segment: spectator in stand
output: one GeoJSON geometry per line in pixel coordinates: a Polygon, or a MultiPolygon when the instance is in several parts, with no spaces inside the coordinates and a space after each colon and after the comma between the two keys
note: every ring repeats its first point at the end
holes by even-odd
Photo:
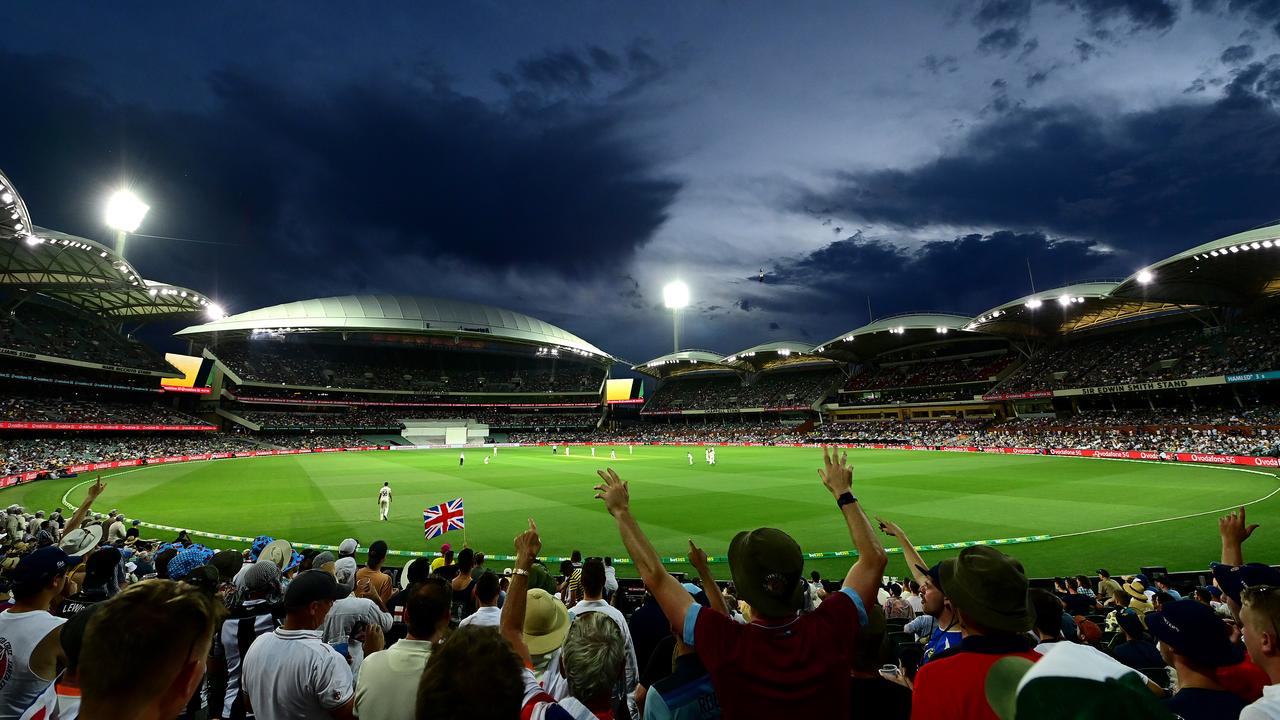
{"type": "Polygon", "coordinates": [[[912,717],[932,720],[997,718],[985,694],[984,685],[988,670],[999,658],[1013,656],[1035,661],[1039,658],[1027,633],[1031,630],[1034,618],[1028,602],[1028,581],[1020,562],[988,546],[976,546],[963,549],[957,558],[942,561],[938,569],[938,582],[952,603],[960,621],[963,637],[960,645],[921,667],[915,681],[912,717]]]}
{"type": "MultiPolygon", "coordinates": [[[[634,716],[638,711],[634,699],[639,672],[635,649],[625,617],[619,610],[603,600],[605,576],[603,561],[599,558],[588,558],[583,564],[580,574],[583,599],[568,610],[572,622],[589,613],[600,613],[607,617],[617,626],[623,646],[622,658],[624,662],[624,687],[630,711],[634,716]]],[[[545,685],[553,696],[560,698],[564,695],[556,690],[550,678],[545,685]]],[[[566,653],[568,649],[568,639],[566,639],[566,653]]],[[[571,623],[570,630],[570,638],[573,632],[571,623]]]]}
{"type": "Polygon", "coordinates": [[[937,655],[959,645],[962,639],[959,617],[951,603],[942,590],[939,578],[940,562],[927,570],[923,560],[900,526],[882,518],[876,518],[879,527],[888,535],[898,539],[903,551],[903,556],[919,587],[923,614],[910,622],[904,627],[904,631],[912,632],[919,637],[927,637],[922,664],[929,662],[937,655]]]}
{"type": "Polygon", "coordinates": [[[904,591],[903,596],[911,607],[915,617],[924,613],[923,604],[923,600],[921,596],[921,587],[919,583],[912,579],[904,580],[904,591]]]}
{"type": "Polygon", "coordinates": [[[1043,655],[1056,643],[1065,641],[1063,629],[1064,607],[1062,602],[1055,594],[1041,588],[1034,588],[1028,591],[1028,599],[1034,615],[1032,631],[1035,635],[1038,642],[1034,650],[1043,655]]]}
{"type": "Polygon", "coordinates": [[[548,691],[565,710],[578,717],[587,718],[614,717],[615,711],[631,713],[625,710],[627,701],[621,698],[615,700],[613,690],[624,677],[626,660],[624,639],[618,625],[604,613],[590,612],[577,617],[571,624],[560,656],[561,674],[564,679],[563,696],[548,686],[548,691]]]}
{"type": "Polygon", "coordinates": [[[605,578],[604,595],[605,599],[609,599],[618,591],[619,587],[617,579],[612,557],[607,556],[603,558],[605,573],[605,578]]]}
{"type": "MultiPolygon", "coordinates": [[[[352,674],[344,657],[323,641],[320,629],[332,605],[345,594],[332,575],[322,570],[310,570],[300,573],[289,585],[284,595],[285,621],[281,627],[256,639],[245,655],[242,672],[242,683],[249,702],[249,709],[261,720],[347,720],[353,717],[354,691],[352,674]]],[[[371,653],[377,649],[372,644],[364,649],[371,653]]],[[[371,631],[367,639],[382,636],[371,631]]]]}
{"type": "Polygon", "coordinates": [[[76,615],[61,626],[60,644],[66,659],[66,667],[56,684],[55,689],[57,696],[57,719],[74,720],[78,717],[82,694],[79,667],[85,632],[89,621],[94,617],[101,606],[95,605],[76,615]]]}
{"type": "Polygon", "coordinates": [[[367,564],[357,572],[355,580],[357,593],[363,596],[376,595],[383,607],[395,590],[390,577],[381,570],[385,561],[388,549],[387,543],[382,540],[377,540],[369,547],[367,564]]]}
{"type": "Polygon", "coordinates": [[[419,684],[434,648],[448,630],[450,621],[451,591],[449,584],[440,578],[430,578],[410,588],[405,611],[405,620],[408,626],[407,636],[384,651],[373,653],[366,658],[357,678],[354,713],[363,720],[411,720],[414,716],[419,684]]]}
{"type": "Polygon", "coordinates": [[[850,707],[858,709],[854,717],[873,718],[877,720],[906,720],[911,716],[912,692],[909,686],[888,679],[881,674],[883,647],[887,627],[885,615],[881,609],[873,607],[868,612],[868,625],[864,628],[854,655],[854,662],[851,670],[850,707]]]}
{"type": "Polygon", "coordinates": [[[66,665],[59,638],[61,625],[66,621],[49,613],[50,605],[62,595],[72,559],[58,547],[46,547],[21,557],[12,576],[14,605],[0,614],[0,644],[9,649],[5,654],[7,678],[0,690],[0,717],[19,718],[52,688],[60,665],[66,665]]]}
{"type": "Polygon", "coordinates": [[[915,613],[909,602],[902,597],[902,586],[897,583],[891,583],[887,589],[889,596],[882,607],[887,619],[903,619],[910,620],[915,617],[915,613]]]}
{"type": "Polygon", "coordinates": [[[1263,689],[1263,697],[1246,707],[1240,716],[1241,720],[1280,720],[1280,649],[1280,586],[1262,586],[1243,589],[1240,616],[1241,634],[1249,656],[1255,664],[1266,672],[1271,683],[1263,689]]]}
{"type": "Polygon", "coordinates": [[[497,605],[499,597],[499,579],[493,572],[485,572],[475,583],[474,593],[478,606],[475,612],[464,618],[458,626],[477,625],[484,627],[498,627],[500,623],[500,610],[497,605]]]}
{"type": "Polygon", "coordinates": [[[1165,664],[1157,645],[1147,638],[1142,622],[1136,614],[1128,613],[1120,616],[1118,620],[1118,626],[1124,638],[1123,642],[1115,644],[1111,649],[1112,656],[1123,664],[1138,670],[1161,667],[1165,664]]]}
{"type": "Polygon", "coordinates": [[[1220,597],[1221,591],[1215,586],[1197,587],[1192,594],[1192,599],[1211,607],[1220,617],[1227,619],[1231,619],[1231,612],[1229,607],[1216,599],[1220,597]]]}
{"type": "MultiPolygon", "coordinates": [[[[549,668],[558,661],[560,651],[569,628],[570,620],[568,612],[559,599],[541,587],[528,590],[524,605],[526,614],[522,622],[523,634],[522,641],[530,653],[532,667],[539,683],[549,675],[549,668]]],[[[514,591],[509,591],[507,601],[504,605],[503,612],[508,612],[514,591]]]]}
{"type": "Polygon", "coordinates": [[[693,646],[712,676],[725,716],[760,716],[780,713],[849,715],[849,672],[860,629],[866,625],[866,606],[876,604],[876,594],[886,562],[886,555],[851,490],[853,473],[846,456],[825,449],[819,475],[843,514],[858,555],[839,592],[833,594],[814,612],[797,616],[804,599],[803,555],[793,539],[781,531],[768,528],[739,533],[729,544],[729,561],[734,587],[753,608],[754,622],[744,626],[715,611],[702,612],[686,590],[667,571],[630,510],[628,486],[611,470],[598,472],[603,482],[596,486],[597,494],[617,523],[623,541],[649,591],[654,594],[672,626],[681,630],[683,642],[693,646]]]}
{"type": "Polygon", "coordinates": [[[473,592],[475,585],[473,574],[474,551],[470,548],[464,548],[457,555],[457,573],[451,581],[454,607],[453,614],[455,621],[459,621],[474,612],[475,606],[473,592]]]}
{"type": "Polygon", "coordinates": [[[1219,682],[1217,675],[1219,669],[1239,664],[1241,659],[1238,649],[1231,643],[1226,627],[1210,608],[1191,600],[1172,602],[1163,611],[1148,613],[1147,627],[1157,640],[1164,662],[1176,670],[1178,690],[1168,702],[1169,709],[1184,720],[1230,720],[1238,717],[1246,703],[1219,682]]]}
{"type": "Polygon", "coordinates": [[[222,704],[221,717],[225,720],[242,720],[248,716],[246,705],[247,698],[241,683],[243,662],[246,653],[257,638],[280,627],[285,615],[279,566],[268,559],[260,559],[249,567],[243,578],[244,589],[214,639],[212,655],[211,676],[222,678],[222,704]]]}
{"type": "MultiPolygon", "coordinates": [[[[333,603],[320,628],[322,639],[331,646],[346,647],[346,656],[350,663],[352,675],[358,677],[364,657],[364,642],[367,638],[374,643],[373,635],[380,635],[391,630],[393,619],[390,613],[386,612],[380,598],[371,590],[366,596],[358,593],[346,594],[345,586],[342,590],[344,596],[333,603]]],[[[328,574],[329,570],[319,570],[328,574]]],[[[379,571],[383,577],[388,577],[379,571]]]]}
{"type": "Polygon", "coordinates": [[[134,584],[104,604],[87,624],[79,664],[92,670],[79,675],[82,693],[79,717],[88,720],[128,717],[143,720],[170,720],[182,711],[204,678],[213,633],[225,610],[212,596],[188,584],[159,580],[148,580],[134,584]]]}
{"type": "Polygon", "coordinates": [[[1099,580],[1096,596],[1102,600],[1102,604],[1110,604],[1115,596],[1123,591],[1121,585],[1111,577],[1110,573],[1104,569],[1099,569],[1097,573],[1099,580]]]}
{"type": "Polygon", "coordinates": [[[1155,578],[1154,583],[1158,591],[1166,593],[1175,601],[1183,599],[1182,595],[1174,588],[1170,585],[1168,576],[1162,576],[1155,578]]]}

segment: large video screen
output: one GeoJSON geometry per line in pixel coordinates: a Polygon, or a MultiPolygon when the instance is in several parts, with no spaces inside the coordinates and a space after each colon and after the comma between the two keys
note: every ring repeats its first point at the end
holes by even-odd
{"type": "Polygon", "coordinates": [[[180,392],[202,394],[207,394],[211,392],[208,386],[208,378],[213,361],[202,357],[182,355],[174,353],[166,353],[165,359],[184,374],[180,377],[161,378],[161,389],[167,392],[180,392]]]}
{"type": "Polygon", "coordinates": [[[643,383],[640,379],[627,378],[623,379],[608,379],[606,389],[606,402],[612,404],[643,403],[643,383]]]}

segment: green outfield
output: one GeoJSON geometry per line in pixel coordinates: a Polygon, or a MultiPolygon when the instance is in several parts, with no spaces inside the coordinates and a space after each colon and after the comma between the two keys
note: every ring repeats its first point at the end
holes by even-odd
{"type": "MultiPolygon", "coordinates": [[[[850,542],[839,512],[817,476],[821,451],[795,448],[720,448],[715,468],[703,463],[703,449],[636,446],[634,456],[622,445],[614,462],[606,446],[592,459],[587,448],[573,448],[572,456],[552,455],[550,448],[503,449],[484,466],[485,451],[469,450],[465,467],[458,468],[458,451],[399,451],[282,456],[154,466],[114,473],[97,510],[119,509],[131,518],[200,531],[246,536],[269,534],[300,542],[335,544],[348,535],[367,543],[384,538],[394,550],[435,550],[443,540],[462,546],[461,531],[425,543],[422,536],[422,508],[457,497],[465,498],[468,544],[491,554],[509,553],[513,537],[532,516],[540,527],[546,555],[564,555],[576,548],[590,554],[625,556],[612,520],[592,494],[596,469],[611,464],[631,485],[633,510],[663,556],[683,553],[688,537],[720,556],[736,531],[766,525],[786,529],[807,553],[850,550],[850,542]],[[376,498],[383,481],[390,481],[394,492],[390,522],[379,522],[376,498]]],[[[1203,569],[1218,556],[1216,517],[1222,508],[1249,502],[1250,521],[1263,526],[1245,548],[1248,558],[1275,562],[1280,556],[1280,483],[1274,474],[1214,467],[1071,458],[881,450],[851,451],[855,470],[854,489],[868,512],[897,521],[920,545],[1045,535],[1054,539],[1007,546],[1037,576],[1086,573],[1104,565],[1114,572],[1134,572],[1140,564],[1168,566],[1171,570],[1203,569]]],[[[4,503],[19,502],[32,509],[52,509],[66,497],[78,504],[88,476],[74,479],[42,481],[4,491],[4,503]]],[[[844,573],[850,559],[813,559],[813,567],[830,576],[844,573]]],[[[901,556],[891,556],[889,575],[905,574],[901,556]]],[[[148,530],[143,536],[171,538],[172,532],[148,530]]],[[[925,553],[930,562],[957,551],[925,553]]]]}

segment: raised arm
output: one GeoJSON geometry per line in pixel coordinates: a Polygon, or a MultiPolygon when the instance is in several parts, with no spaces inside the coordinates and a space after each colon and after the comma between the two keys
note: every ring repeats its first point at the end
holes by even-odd
{"type": "Polygon", "coordinates": [[[698,573],[704,590],[708,597],[711,609],[728,617],[732,617],[729,612],[722,593],[711,572],[707,554],[690,539],[688,560],[698,573]]]}
{"type": "Polygon", "coordinates": [[[534,520],[530,518],[528,528],[514,539],[516,554],[515,566],[509,582],[508,593],[501,612],[500,629],[502,634],[527,666],[532,666],[531,656],[523,638],[523,629],[527,602],[528,580],[528,572],[541,548],[541,543],[534,520]]]}
{"type": "Polygon", "coordinates": [[[603,500],[607,509],[616,520],[623,543],[649,591],[656,599],[672,627],[678,629],[682,627],[689,607],[693,602],[692,597],[666,570],[653,546],[632,515],[629,506],[629,492],[627,484],[611,469],[597,471],[603,482],[595,486],[596,498],[603,500]]]}
{"type": "Polygon", "coordinates": [[[929,582],[929,577],[919,569],[923,567],[928,567],[901,527],[890,521],[877,517],[876,520],[880,527],[886,535],[896,537],[901,547],[909,571],[917,583],[922,586],[929,582]]]}
{"type": "Polygon", "coordinates": [[[1259,526],[1246,524],[1246,508],[1242,506],[1237,510],[1219,519],[1219,529],[1222,545],[1221,562],[1227,565],[1238,566],[1244,564],[1242,549],[1243,544],[1259,526]]]}
{"type": "Polygon", "coordinates": [[[867,607],[877,605],[877,594],[887,562],[887,556],[858,501],[852,494],[852,469],[847,460],[847,453],[824,447],[823,458],[825,466],[817,471],[824,484],[837,501],[848,526],[851,538],[858,553],[858,559],[850,569],[842,585],[856,592],[867,607]]]}
{"type": "Polygon", "coordinates": [[[102,482],[101,476],[98,476],[86,492],[86,496],[69,521],[63,531],[64,535],[73,531],[81,526],[89,510],[93,504],[106,488],[106,484],[102,482]]]}

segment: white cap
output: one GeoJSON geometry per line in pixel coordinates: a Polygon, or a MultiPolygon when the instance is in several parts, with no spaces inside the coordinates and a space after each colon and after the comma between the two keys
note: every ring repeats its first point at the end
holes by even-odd
{"type": "Polygon", "coordinates": [[[357,552],[358,546],[358,541],[352,538],[347,538],[341,542],[338,549],[341,556],[352,556],[357,552]]]}

